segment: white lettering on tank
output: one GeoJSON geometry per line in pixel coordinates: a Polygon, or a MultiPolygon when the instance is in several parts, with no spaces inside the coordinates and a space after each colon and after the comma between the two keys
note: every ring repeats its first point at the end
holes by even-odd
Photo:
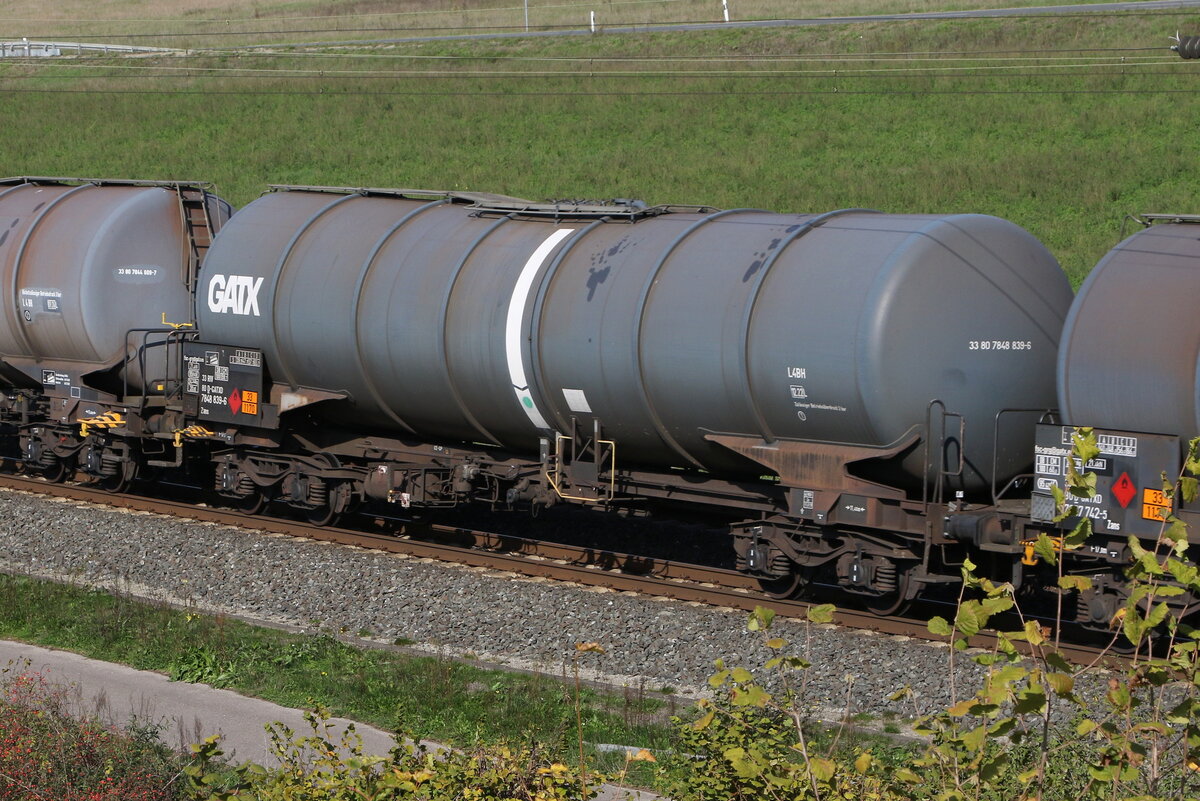
{"type": "Polygon", "coordinates": [[[207,301],[209,310],[215,313],[230,313],[246,316],[260,316],[258,304],[258,293],[265,278],[235,275],[225,276],[217,273],[209,280],[207,301]]]}

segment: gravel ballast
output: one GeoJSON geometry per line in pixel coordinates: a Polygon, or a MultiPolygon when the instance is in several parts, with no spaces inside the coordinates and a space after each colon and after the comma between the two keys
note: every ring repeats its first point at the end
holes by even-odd
{"type": "MultiPolygon", "coordinates": [[[[746,631],[746,613],[491,572],[411,558],[5,490],[0,490],[0,569],[119,590],[157,600],[303,628],[357,634],[385,643],[411,639],[418,649],[451,657],[469,656],[514,667],[562,675],[580,641],[598,641],[607,653],[583,657],[591,679],[652,690],[669,687],[685,695],[702,694],[717,657],[730,666],[756,667],[770,657],[759,633],[746,631]]],[[[949,703],[948,651],[944,646],[780,619],[769,635],[788,638],[794,650],[814,664],[807,674],[808,696],[817,715],[833,720],[854,713],[911,715],[949,703]],[[905,685],[913,688],[913,697],[897,704],[887,698],[905,685]]],[[[959,688],[977,688],[976,666],[959,656],[959,688]]]]}

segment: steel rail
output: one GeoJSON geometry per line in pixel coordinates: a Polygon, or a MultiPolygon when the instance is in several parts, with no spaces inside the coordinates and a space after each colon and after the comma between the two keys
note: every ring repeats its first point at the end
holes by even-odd
{"type": "MultiPolygon", "coordinates": [[[[663,598],[695,604],[747,611],[763,606],[783,617],[803,620],[818,601],[772,599],[760,592],[754,579],[736,571],[592,548],[580,547],[443,525],[419,526],[420,533],[472,540],[469,546],[415,539],[413,532],[375,532],[335,527],[320,527],[305,522],[140,495],[116,494],[89,484],[52,483],[40,478],[0,473],[0,488],[223,525],[245,530],[270,533],[532,577],[663,598]]],[[[934,642],[945,640],[928,632],[926,621],[917,618],[881,617],[870,612],[839,608],[833,613],[833,624],[841,627],[934,642]]],[[[1103,648],[1063,643],[1057,650],[1075,664],[1090,664],[1102,656],[1103,648]]],[[[982,633],[968,639],[971,647],[992,650],[997,642],[993,635],[982,633]]],[[[1102,658],[1123,662],[1122,656],[1113,653],[1102,658]]],[[[381,527],[385,521],[377,517],[373,523],[381,527]]],[[[1026,643],[1015,644],[1028,653],[1026,643]]]]}

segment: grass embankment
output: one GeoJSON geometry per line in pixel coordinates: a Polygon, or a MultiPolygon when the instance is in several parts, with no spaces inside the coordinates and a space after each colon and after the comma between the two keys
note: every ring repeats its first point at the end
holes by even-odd
{"type": "MultiPolygon", "coordinates": [[[[317,703],[342,716],[458,746],[486,743],[538,744],[549,749],[555,758],[569,760],[577,748],[574,684],[545,676],[487,670],[459,661],[352,647],[328,635],[294,634],[79,587],[0,574],[0,637],[74,651],[90,657],[166,673],[177,679],[225,687],[291,707],[310,708],[317,703]]],[[[583,737],[588,743],[617,743],[652,748],[665,748],[675,700],[660,688],[632,688],[624,695],[606,695],[585,687],[581,691],[583,737]]],[[[595,655],[580,654],[585,666],[595,655]]]]}
{"type": "Polygon", "coordinates": [[[1124,214],[1142,211],[1196,212],[1194,177],[1200,145],[1192,130],[1197,62],[1184,62],[1165,49],[1176,29],[1200,28],[1200,16],[1175,14],[910,23],[656,35],[438,43],[338,54],[271,53],[0,65],[0,86],[7,126],[0,147],[0,173],[211,180],[237,205],[250,201],[269,183],[410,187],[488,191],[531,197],[640,197],[650,201],[800,211],[865,206],[891,212],[982,212],[1006,217],[1029,229],[1053,250],[1076,283],[1117,240],[1124,214]]]}
{"type": "MultiPolygon", "coordinates": [[[[59,0],[49,7],[39,0],[8,0],[0,17],[0,25],[12,28],[1,36],[37,40],[100,42],[174,48],[230,47],[248,44],[350,40],[369,38],[404,38],[441,35],[517,32],[589,27],[591,11],[602,28],[690,22],[716,22],[724,19],[725,8],[720,0],[472,0],[469,6],[458,0],[411,0],[402,4],[379,0],[236,0],[219,5],[203,0],[59,0]]],[[[1001,4],[993,0],[728,0],[730,21],[769,19],[804,19],[991,8],[1001,4]]],[[[1004,0],[1004,7],[1044,6],[1048,0],[1004,0]]],[[[1101,3],[1107,0],[1079,0],[1080,4],[1101,3]]]]}

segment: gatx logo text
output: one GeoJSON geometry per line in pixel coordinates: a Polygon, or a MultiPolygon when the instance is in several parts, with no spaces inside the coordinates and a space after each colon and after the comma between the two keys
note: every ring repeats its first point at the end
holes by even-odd
{"type": "Polygon", "coordinates": [[[264,280],[261,276],[256,278],[247,276],[216,274],[209,280],[207,298],[208,308],[215,313],[232,313],[238,315],[247,315],[260,316],[258,301],[258,293],[264,280]]]}

